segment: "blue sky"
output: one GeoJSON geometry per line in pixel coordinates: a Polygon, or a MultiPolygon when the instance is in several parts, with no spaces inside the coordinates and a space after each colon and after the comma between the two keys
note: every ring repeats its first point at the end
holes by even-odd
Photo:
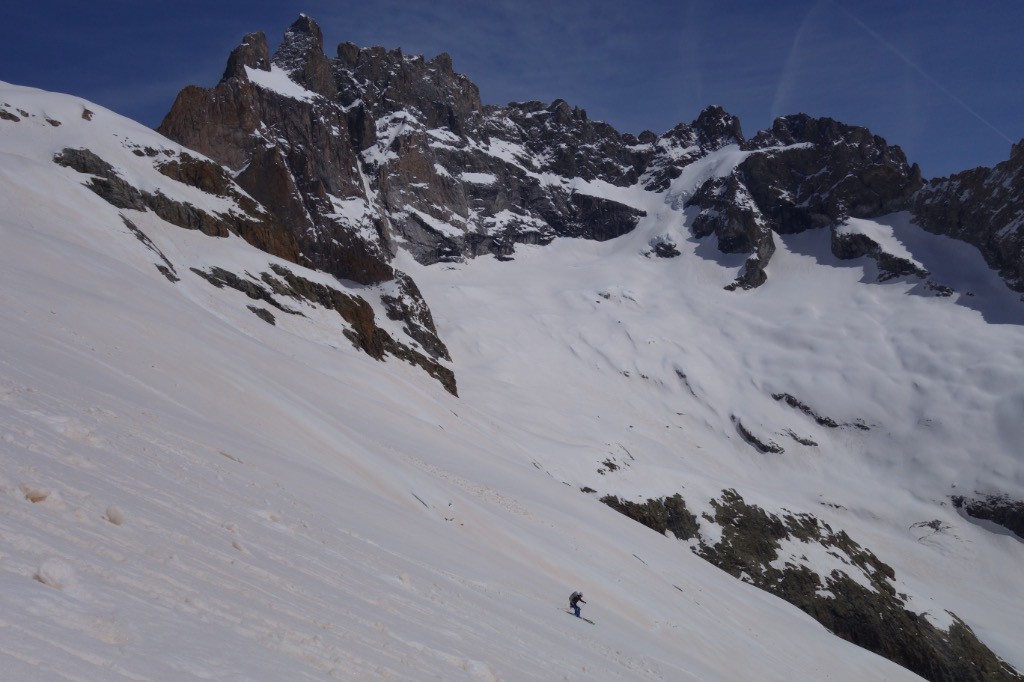
{"type": "Polygon", "coordinates": [[[681,122],[691,122],[705,105],[718,104],[740,117],[747,136],[770,125],[774,116],[802,112],[864,126],[898,145],[932,177],[1007,159],[1011,143],[1024,137],[1024,51],[1019,48],[1024,26],[1024,3],[1018,0],[936,1],[819,0],[772,2],[744,0],[436,0],[421,0],[197,1],[98,0],[91,3],[41,0],[8,4],[0,28],[0,80],[83,96],[151,126],[157,125],[183,85],[215,85],[229,53],[249,31],[264,30],[273,48],[301,11],[321,24],[329,57],[339,42],[398,47],[411,54],[451,53],[457,68],[479,85],[484,102],[498,104],[514,100],[563,98],[625,132],[664,131],[681,122]]]}

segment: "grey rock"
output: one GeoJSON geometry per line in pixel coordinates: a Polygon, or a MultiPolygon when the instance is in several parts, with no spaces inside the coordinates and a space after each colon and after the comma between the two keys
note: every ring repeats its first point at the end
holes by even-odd
{"type": "Polygon", "coordinates": [[[703,520],[721,528],[720,537],[712,545],[701,536],[700,527],[680,494],[640,503],[619,500],[617,496],[604,496],[601,501],[625,515],[663,534],[670,529],[679,539],[689,541],[695,553],[722,570],[795,605],[838,636],[905,667],[928,680],[1017,681],[1023,677],[985,646],[962,620],[953,615],[954,624],[946,631],[937,629],[927,619],[907,608],[906,598],[894,589],[895,571],[869,549],[860,545],[843,530],[836,530],[813,515],[804,513],[773,514],[747,502],[734,490],[723,490],[719,498],[710,501],[714,514],[703,514],[703,520]],[[806,566],[780,560],[783,540],[816,544],[847,566],[846,572],[835,570],[826,575],[819,575],[806,566]],[[850,577],[851,572],[859,574],[857,581],[850,577]]]}
{"type": "Polygon", "coordinates": [[[337,87],[331,72],[331,66],[323,51],[323,38],[321,29],[314,21],[305,15],[301,15],[287,30],[281,43],[273,57],[273,64],[285,70],[293,80],[307,89],[328,98],[334,98],[337,93],[337,87]]]}
{"type": "Polygon", "coordinates": [[[974,518],[990,521],[1005,528],[1024,541],[1024,501],[1013,499],[1006,495],[1000,494],[991,494],[985,495],[977,493],[970,498],[963,496],[952,496],[952,501],[956,508],[961,509],[968,515],[974,518]]]}
{"type": "Polygon", "coordinates": [[[1012,290],[1024,292],[1024,140],[1011,147],[1010,159],[990,168],[977,168],[947,177],[932,180],[912,198],[911,205],[917,224],[930,232],[944,235],[968,242],[978,248],[989,265],[998,272],[1012,290]]]}
{"type": "Polygon", "coordinates": [[[229,57],[222,79],[237,78],[243,79],[247,78],[245,67],[266,71],[270,71],[270,56],[265,34],[261,32],[254,32],[245,36],[241,44],[233,50],[229,57]]]}
{"type": "Polygon", "coordinates": [[[831,251],[840,259],[847,260],[863,257],[873,258],[877,263],[879,270],[878,281],[885,281],[893,278],[914,276],[922,278],[927,277],[930,273],[907,259],[885,252],[879,244],[864,234],[850,233],[841,233],[832,228],[831,235],[831,251]]]}

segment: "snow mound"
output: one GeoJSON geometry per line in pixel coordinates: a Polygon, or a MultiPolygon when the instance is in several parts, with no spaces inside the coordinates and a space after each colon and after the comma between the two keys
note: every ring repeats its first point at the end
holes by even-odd
{"type": "Polygon", "coordinates": [[[33,576],[34,579],[43,584],[54,588],[60,590],[73,587],[77,585],[77,579],[75,571],[73,567],[64,561],[58,558],[48,558],[41,563],[33,576]]]}

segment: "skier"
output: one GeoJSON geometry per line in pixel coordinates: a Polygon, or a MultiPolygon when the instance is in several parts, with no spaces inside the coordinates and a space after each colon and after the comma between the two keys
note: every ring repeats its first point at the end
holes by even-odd
{"type": "Polygon", "coordinates": [[[570,606],[573,610],[576,617],[581,617],[581,611],[579,603],[588,603],[583,598],[583,593],[576,591],[571,594],[569,602],[570,606]]]}

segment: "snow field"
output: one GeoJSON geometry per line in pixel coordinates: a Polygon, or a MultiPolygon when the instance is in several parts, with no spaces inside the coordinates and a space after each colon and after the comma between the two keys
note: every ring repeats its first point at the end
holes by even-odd
{"type": "MultiPolygon", "coordinates": [[[[536,463],[560,480],[637,500],[681,493],[697,515],[725,488],[736,488],[749,501],[772,511],[809,512],[847,533],[896,569],[898,588],[943,624],[947,608],[966,620],[999,655],[1019,666],[1023,663],[1012,633],[1020,630],[1019,581],[1010,566],[1021,559],[1022,543],[964,520],[948,499],[959,491],[1021,491],[1024,477],[1016,435],[1021,413],[1014,408],[1024,378],[1019,360],[1022,327],[984,323],[1020,315],[1020,305],[1004,287],[979,287],[971,297],[941,298],[922,294],[916,280],[874,284],[870,263],[839,261],[829,253],[827,232],[779,237],[766,286],[750,292],[725,292],[713,286],[731,281],[738,265],[709,249],[652,207],[636,232],[604,245],[563,240],[543,248],[521,247],[515,261],[498,265],[483,259],[442,270],[402,263],[421,284],[459,369],[460,395],[467,402],[503,419],[509,440],[536,433],[536,463]],[[669,260],[642,257],[651,238],[666,234],[666,225],[684,255],[669,260]],[[843,426],[831,430],[771,396],[785,391],[843,426]],[[784,445],[782,456],[762,456],[738,436],[733,417],[761,439],[784,445]],[[937,521],[944,530],[925,544],[915,535],[914,524],[937,521]],[[604,473],[600,463],[610,456],[623,468],[604,473]],[[789,432],[818,443],[810,447],[795,442],[789,432]]],[[[984,282],[979,255],[970,247],[919,232],[899,216],[877,230],[892,230],[937,277],[957,272],[950,259],[960,259],[962,271],[948,283],[984,282]]],[[[827,575],[831,559],[825,556],[813,566],[827,575]]]]}

